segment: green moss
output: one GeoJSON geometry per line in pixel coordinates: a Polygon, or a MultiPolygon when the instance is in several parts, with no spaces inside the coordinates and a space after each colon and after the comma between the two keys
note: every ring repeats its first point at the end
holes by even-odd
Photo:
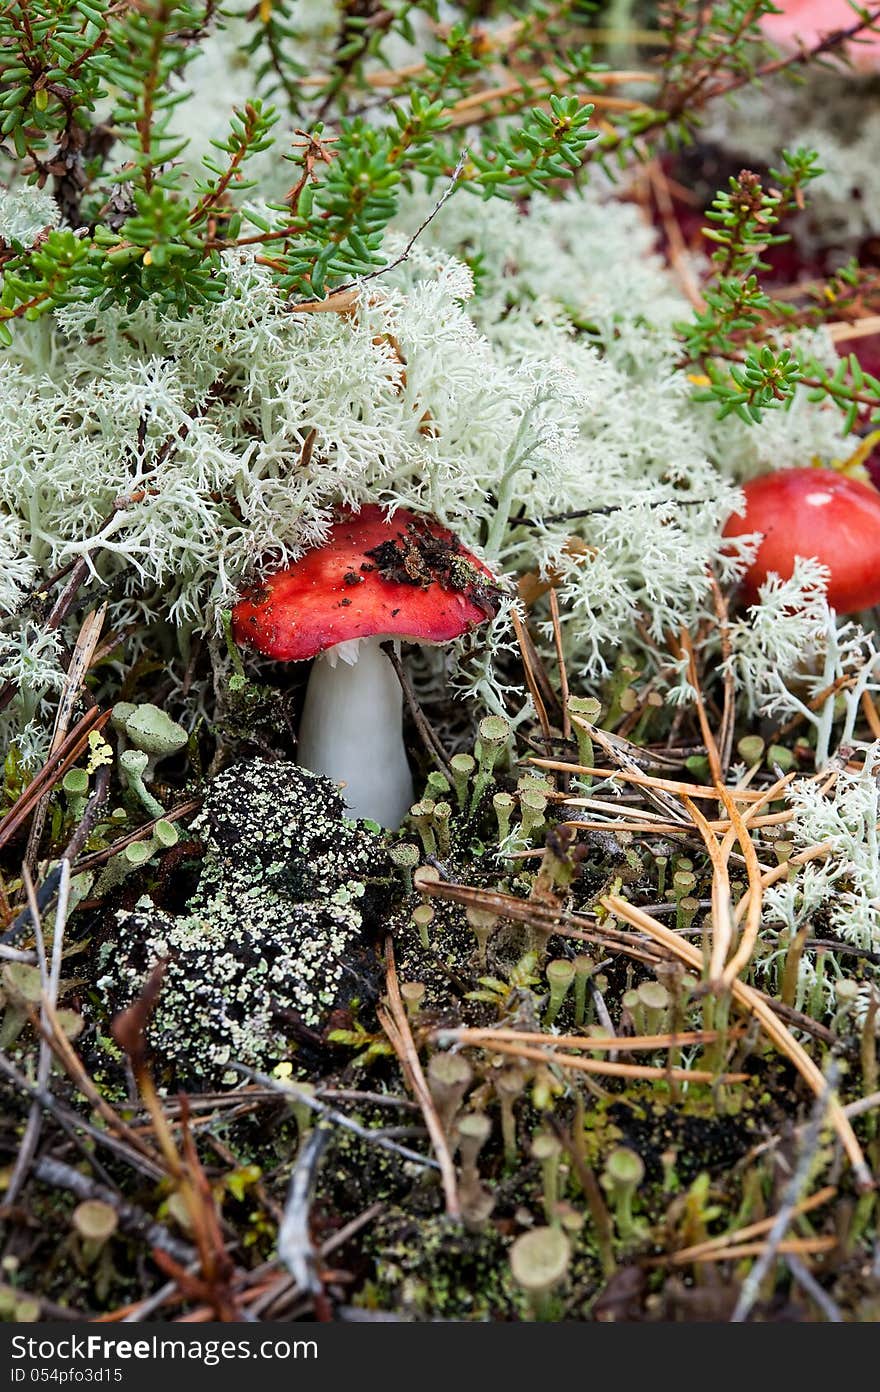
{"type": "Polygon", "coordinates": [[[450,1319],[480,1321],[492,1318],[509,1318],[515,1314],[517,1302],[510,1278],[505,1254],[507,1245],[491,1224],[478,1234],[468,1233],[442,1216],[418,1219],[402,1209],[393,1209],[382,1216],[371,1232],[368,1249],[375,1263],[374,1276],[359,1298],[360,1305],[390,1307],[412,1319],[450,1319]]]}

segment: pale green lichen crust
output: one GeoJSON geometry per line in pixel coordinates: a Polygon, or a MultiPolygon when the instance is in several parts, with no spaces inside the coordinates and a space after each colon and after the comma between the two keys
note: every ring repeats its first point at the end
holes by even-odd
{"type": "Polygon", "coordinates": [[[119,912],[112,934],[100,951],[101,989],[107,1006],[115,1012],[133,1001],[157,960],[167,959],[167,969],[148,1035],[156,1057],[181,1080],[188,1076],[230,1082],[240,1078],[232,1063],[264,1068],[285,1057],[298,1031],[321,1029],[332,1009],[375,993],[376,969],[368,930],[379,925],[392,884],[392,872],[379,837],[345,820],[342,798],[333,783],[287,763],[255,760],[224,770],[209,786],[202,811],[190,830],[205,846],[199,882],[183,917],[160,910],[145,896],[131,912],[119,912]]]}

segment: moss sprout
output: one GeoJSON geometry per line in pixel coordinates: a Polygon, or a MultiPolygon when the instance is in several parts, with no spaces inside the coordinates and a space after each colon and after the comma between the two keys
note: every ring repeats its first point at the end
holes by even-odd
{"type": "Polygon", "coordinates": [[[400,993],[405,1005],[409,1020],[415,1020],[421,1008],[426,992],[426,985],[422,982],[403,982],[400,986],[400,993]]]}
{"type": "Polygon", "coordinates": [[[696,886],[696,878],[690,868],[681,868],[680,862],[673,875],[673,895],[677,903],[683,898],[691,896],[696,886]]]}
{"type": "Polygon", "coordinates": [[[424,905],[431,905],[430,886],[440,881],[440,873],[434,865],[418,866],[413,875],[413,885],[414,891],[420,894],[424,905]]]}
{"type": "Polygon", "coordinates": [[[146,866],[157,853],[170,849],[178,843],[180,835],[177,825],[163,817],[155,823],[151,836],[130,843],[118,854],[110,858],[95,883],[95,893],[101,895],[123,883],[135,872],[146,866]]]}
{"type": "Polygon", "coordinates": [[[760,763],[763,757],[766,743],[760,735],[750,734],[740,738],[737,743],[737,752],[748,767],[760,763]]]}
{"type": "Polygon", "coordinates": [[[77,768],[71,768],[65,775],[62,781],[62,787],[66,797],[69,815],[75,823],[79,820],[85,808],[89,784],[89,776],[85,769],[77,768]]]}
{"type": "Polygon", "coordinates": [[[791,771],[795,764],[795,756],[792,750],[785,746],[778,744],[773,744],[767,749],[765,762],[771,771],[779,770],[783,774],[791,771]]]}
{"type": "Polygon", "coordinates": [[[553,1295],[563,1283],[568,1273],[571,1257],[570,1242],[560,1227],[540,1227],[518,1237],[510,1249],[510,1266],[513,1279],[525,1296],[531,1319],[546,1320],[553,1317],[554,1309],[553,1295]]]}
{"type": "Polygon", "coordinates": [[[544,1212],[547,1224],[556,1224],[556,1208],[559,1198],[559,1176],[562,1147],[557,1138],[548,1132],[542,1132],[534,1138],[531,1148],[532,1159],[538,1162],[541,1168],[544,1212]]]}
{"type": "Polygon", "coordinates": [[[418,847],[412,842],[401,842],[389,847],[388,854],[390,861],[401,875],[407,895],[413,894],[413,873],[420,861],[420,853],[418,847]]]}
{"type": "MultiPolygon", "coordinates": [[[[151,703],[145,703],[135,707],[125,715],[123,727],[125,734],[134,747],[146,753],[149,761],[144,776],[146,781],[152,781],[157,763],[181,750],[187,743],[188,736],[186,730],[179,724],[171,719],[167,713],[151,703]]],[[[114,715],[120,710],[118,705],[114,710],[114,715]]]]}
{"type": "MultiPolygon", "coordinates": [[[[598,699],[569,696],[567,704],[568,711],[571,716],[579,717],[591,725],[596,725],[601,718],[602,706],[598,699]]],[[[578,752],[578,763],[584,767],[595,767],[593,740],[588,730],[576,720],[573,722],[578,752]]],[[[585,780],[588,784],[592,780],[585,780]]]]}
{"type": "Polygon", "coordinates": [[[165,818],[161,818],[156,822],[153,832],[154,837],[158,847],[169,849],[178,844],[180,835],[177,825],[165,818]]]}
{"type": "Polygon", "coordinates": [[[433,770],[427,775],[426,784],[426,796],[430,799],[443,800],[450,791],[450,784],[445,774],[438,770],[433,770]]]}
{"type": "Polygon", "coordinates": [[[526,789],[520,795],[520,806],[521,818],[519,832],[521,837],[525,840],[530,840],[544,827],[545,815],[548,799],[547,794],[539,789],[526,789]]]}
{"type": "Polygon", "coordinates": [[[510,832],[512,814],[516,804],[515,800],[512,795],[504,791],[500,791],[493,795],[493,806],[497,821],[499,842],[503,843],[507,838],[510,832]]]}
{"type": "Polygon", "coordinates": [[[447,802],[443,801],[435,803],[432,814],[439,852],[442,857],[448,855],[450,848],[450,824],[452,813],[451,805],[447,802]]]}
{"type": "Polygon", "coordinates": [[[473,1079],[473,1072],[466,1058],[462,1054],[446,1053],[434,1053],[428,1065],[428,1084],[442,1125],[447,1135],[451,1135],[456,1116],[465,1095],[473,1079]]]}
{"type": "Polygon", "coordinates": [[[151,818],[164,816],[165,809],[162,805],[145,786],[144,778],[149,762],[149,756],[146,752],[135,749],[129,749],[122,752],[119,757],[120,770],[127,787],[151,818]]]}
{"type": "Polygon", "coordinates": [[[563,958],[554,960],[548,963],[545,969],[549,992],[549,998],[543,1022],[545,1028],[551,1028],[575,979],[576,971],[575,965],[571,960],[563,958]]]}
{"type": "Polygon", "coordinates": [[[851,978],[843,978],[836,981],[834,990],[836,1007],[832,1022],[832,1028],[837,1032],[846,1027],[852,1019],[855,1013],[861,993],[859,983],[851,978]]]}
{"type": "Polygon", "coordinates": [[[795,844],[792,840],[778,839],[773,842],[773,853],[778,865],[787,864],[789,861],[795,849],[795,844]]]}
{"type": "Polygon", "coordinates": [[[90,1199],[82,1202],[75,1208],[72,1217],[73,1226],[81,1241],[81,1254],[86,1265],[90,1265],[97,1259],[105,1245],[118,1228],[118,1217],[114,1208],[104,1200],[90,1199]]]}
{"type": "Polygon", "coordinates": [[[649,981],[641,984],[638,988],[637,994],[644,1012],[645,1032],[649,1034],[661,1034],[668,1028],[668,1014],[671,1001],[670,993],[660,981],[649,981]]]}
{"type": "Polygon", "coordinates": [[[559,1200],[555,1207],[555,1217],[558,1224],[566,1234],[575,1237],[583,1231],[586,1221],[584,1214],[579,1211],[571,1204],[564,1200],[559,1200]]]}
{"type": "Polygon", "coordinates": [[[587,1001],[589,981],[596,969],[596,964],[593,958],[585,954],[578,954],[574,959],[574,1022],[577,1028],[581,1028],[584,1024],[589,1022],[587,1014],[587,1001]]]}
{"type": "Polygon", "coordinates": [[[429,928],[435,917],[435,910],[431,904],[419,904],[413,911],[411,917],[413,925],[417,928],[422,947],[427,951],[430,947],[429,928]]]}
{"type": "Polygon", "coordinates": [[[526,1080],[521,1070],[515,1066],[504,1066],[494,1078],[494,1088],[500,1104],[502,1133],[505,1162],[510,1168],[516,1163],[518,1152],[515,1103],[525,1090],[526,1080]]]}
{"type": "Polygon", "coordinates": [[[688,895],[678,899],[676,907],[676,932],[686,933],[690,928],[700,908],[700,901],[692,896],[688,895]]]}
{"type": "Polygon", "coordinates": [[[641,669],[636,658],[632,654],[624,652],[619,655],[605,692],[606,715],[604,722],[606,728],[613,729],[619,721],[622,715],[635,708],[638,697],[631,684],[641,675],[641,669]]]}
{"type": "Polygon", "coordinates": [[[658,897],[662,900],[665,892],[667,868],[669,864],[667,855],[658,855],[654,857],[657,874],[657,891],[658,897]]]}
{"type": "Polygon", "coordinates": [[[645,1176],[645,1166],[640,1156],[634,1150],[620,1145],[610,1152],[602,1176],[602,1182],[611,1201],[618,1234],[622,1241],[628,1242],[636,1236],[637,1228],[633,1213],[633,1199],[645,1176]]]}
{"type": "Polygon", "coordinates": [[[633,988],[624,993],[621,999],[622,1010],[629,1016],[637,1033],[644,1032],[644,1019],[641,999],[637,989],[633,988]]]}
{"type": "Polygon", "coordinates": [[[424,799],[411,807],[409,815],[421,839],[425,855],[430,856],[436,855],[437,849],[433,820],[434,802],[430,799],[424,799]]]}
{"type": "Polygon", "coordinates": [[[499,922],[498,916],[491,912],[469,905],[466,910],[466,919],[476,938],[478,958],[481,966],[485,968],[487,961],[488,945],[498,926],[499,922]]]}
{"type": "Polygon", "coordinates": [[[459,1120],[456,1127],[461,1163],[461,1178],[459,1188],[463,1220],[468,1230],[474,1232],[481,1231],[491,1214],[495,1204],[494,1196],[481,1182],[477,1164],[479,1154],[491,1135],[492,1127],[490,1119],[482,1113],[470,1113],[459,1120]]]}
{"type": "Polygon", "coordinates": [[[468,802],[470,781],[476,767],[476,761],[472,755],[465,753],[457,753],[450,759],[450,766],[456,796],[460,810],[464,811],[468,802]]]}
{"type": "Polygon", "coordinates": [[[457,1124],[457,1137],[463,1173],[472,1174],[476,1173],[479,1155],[490,1137],[493,1129],[491,1119],[484,1113],[474,1112],[461,1117],[457,1124]]]}
{"type": "Polygon", "coordinates": [[[495,766],[510,738],[511,732],[510,723],[503,716],[485,716],[478,724],[478,740],[475,749],[477,761],[477,771],[470,803],[470,813],[474,813],[491,782],[495,766]]]}

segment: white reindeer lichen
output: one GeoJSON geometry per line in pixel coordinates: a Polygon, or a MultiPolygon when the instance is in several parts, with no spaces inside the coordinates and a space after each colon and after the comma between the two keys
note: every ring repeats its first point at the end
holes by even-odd
{"type": "MultiPolygon", "coordinates": [[[[767,433],[778,465],[799,462],[807,422],[827,456],[845,452],[833,416],[804,400],[751,431],[729,421],[723,434],[679,367],[672,323],[686,311],[675,281],[652,251],[652,236],[635,211],[596,191],[583,198],[534,199],[529,213],[456,195],[397,270],[364,289],[356,316],[294,314],[249,251],[225,254],[229,288],[223,299],[176,320],[144,307],[130,311],[73,305],[21,330],[4,360],[0,429],[0,544],[7,558],[0,586],[7,653],[35,632],[31,614],[16,612],[25,586],[83,556],[109,603],[109,623],[128,629],[128,656],[136,656],[152,628],[167,626],[166,651],[186,653],[194,630],[213,624],[248,575],[320,541],[337,504],[376,501],[431,511],[508,574],[556,571],[571,674],[600,675],[623,643],[655,662],[649,642],[697,621],[710,605],[708,567],[729,580],[740,562],[720,542],[724,518],[739,505],[738,481],[755,469],[767,433]]],[[[485,650],[464,641],[456,681],[498,709],[503,698],[485,650]]],[[[53,682],[42,657],[2,720],[7,739],[29,720],[53,682]]],[[[415,196],[402,214],[408,225],[419,216],[415,196]]]]}

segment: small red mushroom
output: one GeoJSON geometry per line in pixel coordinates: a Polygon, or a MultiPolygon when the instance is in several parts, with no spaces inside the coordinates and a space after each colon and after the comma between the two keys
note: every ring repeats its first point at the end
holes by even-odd
{"type": "Polygon", "coordinates": [[[880,604],[880,494],[870,486],[831,470],[803,468],[775,472],[755,479],[745,485],[746,515],[730,517],[724,530],[727,537],[761,532],[763,538],[755,559],[743,579],[748,602],[753,602],[761,585],[772,571],[784,579],[791,577],[796,557],[815,558],[828,568],[830,577],[827,593],[829,604],[842,615],[880,604]]]}
{"type": "Polygon", "coordinates": [[[299,733],[298,760],[301,766],[346,784],[345,795],[353,814],[392,828],[399,825],[413,800],[412,782],[402,738],[402,696],[397,676],[380,645],[391,637],[414,643],[444,644],[496,615],[501,591],[491,572],[436,520],[401,508],[389,519],[378,505],[367,505],[356,513],[344,511],[330,529],[327,540],[291,565],[277,571],[239,601],[233,611],[233,636],[239,645],[252,647],[276,661],[302,661],[318,657],[310,675],[299,733]]]}

